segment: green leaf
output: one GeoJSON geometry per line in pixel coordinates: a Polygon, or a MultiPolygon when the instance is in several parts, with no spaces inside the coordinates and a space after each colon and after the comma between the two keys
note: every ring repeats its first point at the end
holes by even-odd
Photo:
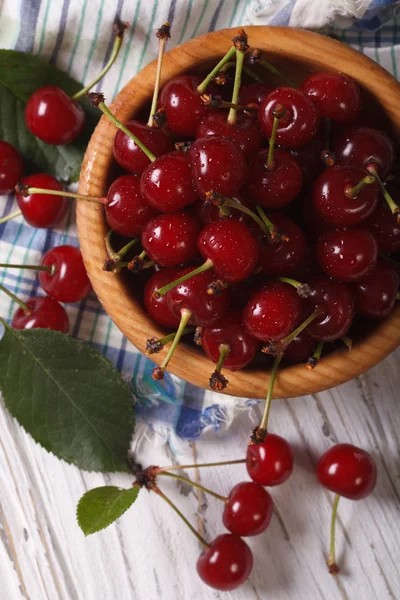
{"type": "Polygon", "coordinates": [[[72,95],[82,88],[81,84],[53,66],[45,62],[38,57],[11,50],[0,50],[0,139],[4,139],[18,148],[24,158],[26,165],[31,169],[36,168],[51,174],[64,181],[77,181],[84,152],[84,148],[99,118],[99,113],[86,99],[81,102],[86,114],[86,127],[81,137],[72,144],[67,146],[54,146],[46,144],[34,136],[26,127],[24,118],[25,104],[34,91],[45,85],[56,85],[62,88],[67,94],[72,95]]]}
{"type": "Polygon", "coordinates": [[[122,380],[119,373],[108,360],[87,344],[59,332],[44,329],[16,330],[6,327],[4,335],[0,342],[0,389],[3,394],[6,407],[30,435],[46,449],[58,457],[83,469],[91,471],[129,471],[126,458],[134,423],[132,399],[128,383],[122,380]]]}
{"type": "Polygon", "coordinates": [[[128,489],[124,489],[112,486],[106,486],[93,489],[84,494],[80,500],[77,507],[77,517],[78,523],[83,532],[87,536],[97,532],[107,527],[115,521],[125,513],[135,501],[139,492],[140,487],[133,487],[128,489]]]}

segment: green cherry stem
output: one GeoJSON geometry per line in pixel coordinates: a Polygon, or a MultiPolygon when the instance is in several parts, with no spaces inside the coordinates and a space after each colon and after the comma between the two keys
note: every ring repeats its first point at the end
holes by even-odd
{"type": "Polygon", "coordinates": [[[225,360],[231,349],[229,344],[224,343],[219,345],[219,352],[220,352],[218,361],[216,365],[215,370],[210,377],[209,382],[211,388],[215,391],[221,391],[227,387],[228,381],[221,372],[225,360]]]}
{"type": "Polygon", "coordinates": [[[347,346],[348,350],[350,351],[352,350],[352,346],[353,342],[351,338],[346,335],[343,335],[341,339],[343,343],[347,346]]]}
{"type": "Polygon", "coordinates": [[[320,341],[317,345],[316,349],[307,361],[306,365],[305,365],[308,370],[313,370],[317,365],[321,357],[323,348],[324,346],[324,342],[320,341]]]}
{"type": "MultiPolygon", "coordinates": [[[[243,72],[255,81],[259,83],[264,83],[264,81],[262,77],[261,77],[256,73],[247,67],[247,66],[243,65],[243,72]]],[[[224,73],[225,72],[231,68],[233,68],[236,66],[236,62],[232,61],[225,64],[220,70],[220,71],[224,73]]]]}
{"type": "Polygon", "coordinates": [[[111,237],[114,231],[110,229],[105,238],[105,242],[107,253],[110,259],[116,262],[120,262],[122,259],[139,240],[139,238],[134,238],[131,240],[117,252],[114,251],[111,244],[111,237]]]}
{"type": "Polygon", "coordinates": [[[166,471],[185,470],[191,468],[198,468],[211,467],[224,466],[229,465],[242,464],[247,462],[247,458],[242,458],[244,459],[239,459],[226,461],[222,461],[209,463],[189,464],[183,465],[174,465],[163,467],[158,467],[155,472],[156,474],[160,474],[166,471]]]}
{"type": "Polygon", "coordinates": [[[372,175],[368,175],[370,176],[365,176],[357,185],[353,186],[346,186],[344,192],[345,196],[350,199],[356,198],[357,196],[364,187],[366,185],[367,185],[371,184],[375,182],[375,177],[372,175]]]}
{"type": "Polygon", "coordinates": [[[259,48],[255,48],[251,53],[249,58],[250,64],[259,64],[271,73],[281,78],[285,83],[291,87],[296,87],[296,85],[292,79],[287,76],[278,69],[268,61],[262,57],[262,53],[259,48]]]}
{"type": "Polygon", "coordinates": [[[192,271],[184,275],[172,282],[156,290],[153,294],[154,298],[158,299],[162,296],[170,291],[174,288],[183,283],[192,277],[202,273],[209,270],[213,268],[213,262],[208,258],[204,263],[192,271]]]}
{"type": "Polygon", "coordinates": [[[233,45],[230,49],[214,68],[200,84],[197,88],[197,92],[200,94],[204,94],[209,84],[213,78],[218,72],[222,70],[222,68],[236,55],[236,50],[233,45]]]}
{"type": "Polygon", "coordinates": [[[155,367],[152,374],[152,378],[155,380],[160,380],[164,378],[164,372],[168,365],[179,342],[182,336],[187,324],[190,319],[192,315],[192,311],[185,309],[181,309],[181,318],[180,323],[166,357],[162,363],[159,367],[155,367]]]}
{"type": "Polygon", "coordinates": [[[274,117],[273,126],[271,136],[269,142],[268,159],[267,157],[266,169],[271,171],[274,167],[274,156],[276,141],[276,137],[280,121],[285,115],[286,111],[285,107],[281,104],[278,104],[273,108],[272,113],[274,117]]]}
{"type": "Polygon", "coordinates": [[[400,300],[400,292],[396,294],[396,300],[400,300]]]}
{"type": "Polygon", "coordinates": [[[92,105],[98,107],[109,120],[119,129],[125,133],[128,137],[134,141],[137,146],[141,149],[151,162],[153,162],[156,160],[156,156],[130,131],[115,117],[105,103],[103,94],[99,93],[89,93],[88,98],[92,105]]]}
{"type": "Polygon", "coordinates": [[[157,31],[156,35],[159,40],[159,47],[157,67],[156,76],[151,107],[148,121],[147,126],[152,127],[153,125],[153,116],[155,112],[156,114],[160,86],[160,82],[163,58],[165,49],[166,42],[170,39],[170,24],[171,23],[167,22],[157,31]]]}
{"type": "Polygon", "coordinates": [[[308,317],[295,329],[291,333],[281,340],[276,342],[269,342],[262,348],[262,352],[266,354],[271,354],[276,355],[284,353],[289,344],[305,329],[306,329],[311,322],[321,314],[321,310],[317,307],[312,314],[308,317]]]}
{"type": "Polygon", "coordinates": [[[391,264],[395,267],[399,269],[400,269],[400,262],[398,261],[397,261],[390,256],[384,253],[380,253],[380,257],[391,264]]]}
{"type": "MultiPolygon", "coordinates": [[[[175,338],[177,332],[172,332],[159,339],[154,338],[150,338],[146,340],[145,354],[149,355],[160,352],[164,347],[164,346],[175,338]]],[[[195,331],[195,327],[187,327],[182,331],[182,336],[191,333],[195,331]]]]}
{"type": "Polygon", "coordinates": [[[206,548],[210,547],[210,544],[206,542],[206,541],[196,530],[190,523],[188,520],[173,502],[156,486],[152,487],[152,489],[155,493],[165,500],[169,505],[178,515],[190,530],[196,537],[203,547],[206,548]]]}
{"type": "Polygon", "coordinates": [[[260,205],[256,204],[256,209],[260,216],[263,222],[267,229],[272,242],[277,241],[289,241],[289,239],[282,230],[278,229],[270,220],[260,205]]]}
{"type": "Polygon", "coordinates": [[[276,378],[279,367],[281,362],[284,355],[279,353],[275,358],[271,372],[270,377],[264,412],[260,425],[257,431],[258,435],[262,434],[267,431],[269,416],[272,403],[273,392],[276,378]]]}
{"type": "Polygon", "coordinates": [[[366,166],[367,170],[373,175],[379,187],[381,192],[387,203],[392,213],[397,216],[397,220],[400,224],[400,214],[399,216],[400,209],[398,205],[394,201],[389,193],[386,189],[382,182],[381,178],[380,178],[376,169],[374,166],[366,166]]]}
{"type": "Polygon", "coordinates": [[[57,190],[41,188],[33,187],[19,183],[15,187],[15,191],[19,194],[25,197],[35,194],[58,196],[82,200],[96,203],[105,205],[107,201],[107,197],[97,197],[87,196],[75,193],[62,190],[57,190]]]}
{"type": "Polygon", "coordinates": [[[7,222],[23,214],[21,210],[18,210],[5,216],[1,218],[0,219],[0,224],[6,223],[7,222]]]}
{"type": "Polygon", "coordinates": [[[327,562],[330,574],[336,575],[339,571],[339,568],[336,563],[335,552],[335,527],[336,523],[337,515],[338,504],[340,499],[340,495],[336,494],[334,498],[332,509],[332,514],[330,530],[330,548],[328,560],[327,562]]]}
{"type": "Polygon", "coordinates": [[[0,291],[4,292],[7,295],[15,302],[28,314],[32,312],[32,310],[21,300],[14,294],[9,290],[7,288],[0,284],[0,291]]]}
{"type": "Polygon", "coordinates": [[[197,488],[210,495],[224,502],[228,502],[228,498],[221,495],[190,479],[176,474],[165,471],[158,474],[179,480],[192,486],[197,488]]]}
{"type": "MultiPolygon", "coordinates": [[[[242,73],[245,53],[245,51],[240,50],[236,48],[236,66],[234,84],[231,103],[234,105],[238,104],[242,73]]],[[[231,107],[227,119],[227,123],[231,125],[235,125],[237,118],[237,109],[232,107],[231,107]]]]}
{"type": "Polygon", "coordinates": [[[127,28],[127,24],[122,23],[117,19],[114,24],[114,28],[113,30],[116,37],[115,38],[113,48],[109,59],[107,63],[103,69],[97,77],[88,85],[81,89],[81,90],[71,97],[72,100],[77,100],[84,96],[92,88],[103,78],[112,66],[117,58],[122,44],[125,29],[127,28]]]}
{"type": "MultiPolygon", "coordinates": [[[[217,193],[212,190],[206,193],[206,199],[208,200],[218,207],[222,211],[226,208],[233,208],[242,212],[246,214],[254,220],[266,234],[268,234],[269,226],[265,224],[262,219],[255,214],[252,210],[236,201],[235,199],[228,198],[217,193]]],[[[272,228],[273,226],[271,222],[269,222],[271,224],[272,228]]]]}
{"type": "Polygon", "coordinates": [[[296,280],[292,278],[284,277],[278,277],[277,279],[294,287],[297,291],[298,295],[302,298],[307,298],[310,294],[311,291],[309,286],[307,283],[303,283],[296,280]]]}
{"type": "Polygon", "coordinates": [[[34,265],[14,264],[0,263],[0,268],[21,269],[39,271],[44,271],[49,272],[52,276],[55,272],[55,265],[34,265]]]}

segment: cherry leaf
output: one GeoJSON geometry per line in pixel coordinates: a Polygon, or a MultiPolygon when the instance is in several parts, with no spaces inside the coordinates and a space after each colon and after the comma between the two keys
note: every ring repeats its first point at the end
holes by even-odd
{"type": "Polygon", "coordinates": [[[108,360],[87,344],[59,332],[43,329],[17,330],[7,327],[0,343],[0,387],[6,407],[33,439],[59,458],[88,471],[128,471],[127,454],[134,425],[133,414],[133,401],[128,383],[122,380],[120,374],[108,360]]]}
{"type": "Polygon", "coordinates": [[[114,522],[120,517],[130,508],[137,498],[140,488],[134,487],[124,489],[112,486],[105,486],[90,490],[81,497],[77,507],[77,521],[85,536],[95,533],[107,527],[114,522]]]}

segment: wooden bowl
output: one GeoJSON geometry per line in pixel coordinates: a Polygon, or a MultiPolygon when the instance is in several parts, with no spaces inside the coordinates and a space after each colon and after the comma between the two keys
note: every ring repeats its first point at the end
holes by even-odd
{"type": "MultiPolygon", "coordinates": [[[[400,85],[389,73],[365,56],[335,40],[310,32],[289,28],[252,26],[246,28],[251,47],[258,47],[266,51],[270,60],[296,81],[300,81],[307,74],[318,71],[339,71],[347,74],[360,84],[365,102],[372,110],[375,124],[378,115],[394,137],[399,139],[400,127],[400,85]]],[[[102,271],[102,266],[106,255],[104,237],[108,231],[103,208],[96,204],[80,201],[77,207],[77,216],[80,244],[87,270],[96,293],[105,310],[126,337],[143,353],[147,337],[161,337],[164,333],[147,315],[130,291],[122,277],[102,271]]],[[[344,348],[324,357],[314,371],[309,371],[302,365],[282,368],[275,384],[274,397],[294,397],[321,391],[342,383],[364,372],[379,362],[398,346],[400,339],[400,306],[391,315],[362,340],[354,345],[352,352],[344,348]]],[[[225,29],[196,38],[167,52],[163,62],[162,85],[175,76],[203,68],[208,64],[215,64],[226,52],[237,29],[225,29]]],[[[113,160],[113,144],[116,128],[103,116],[93,134],[83,162],[79,184],[79,193],[94,196],[104,196],[107,192],[113,160]]],[[[155,61],[146,67],[124,87],[111,105],[112,112],[123,122],[133,117],[140,108],[151,99],[156,67],[155,61]]],[[[207,388],[212,366],[201,350],[182,343],[177,349],[169,367],[170,372],[198,386],[207,388]]],[[[249,368],[241,371],[227,373],[229,383],[226,392],[241,397],[264,398],[267,391],[269,372],[261,368],[249,368]]],[[[160,364],[165,353],[152,355],[152,360],[160,364]]]]}

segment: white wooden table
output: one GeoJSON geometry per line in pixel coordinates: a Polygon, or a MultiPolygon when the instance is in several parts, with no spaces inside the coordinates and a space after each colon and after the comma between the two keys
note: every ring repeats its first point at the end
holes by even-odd
{"type": "MultiPolygon", "coordinates": [[[[129,486],[133,478],[123,475],[108,476],[84,473],[59,461],[35,444],[1,407],[0,414],[0,596],[1,600],[107,600],[180,600],[220,598],[232,599],[315,600],[349,599],[354,600],[387,600],[400,597],[400,471],[399,448],[400,415],[399,372],[400,350],[367,374],[332,391],[288,401],[276,401],[271,416],[271,429],[287,437],[295,449],[296,467],[292,477],[285,485],[272,490],[276,509],[269,531],[249,541],[255,556],[255,564],[249,582],[236,592],[220,594],[207,588],[197,577],[195,565],[200,549],[197,541],[160,498],[143,490],[132,509],[115,524],[101,533],[85,538],[76,524],[75,511],[78,499],[89,488],[107,484],[129,486]],[[373,495],[362,502],[340,501],[337,534],[338,558],[343,569],[337,579],[328,574],[325,566],[332,495],[316,484],[314,472],[318,456],[337,441],[354,443],[373,453],[379,468],[378,484],[373,495]]],[[[163,487],[196,525],[203,527],[207,539],[222,532],[221,502],[209,497],[199,505],[196,491],[163,479],[163,487]]],[[[252,423],[244,416],[239,424],[240,436],[219,441],[197,441],[198,462],[242,457],[252,423]]],[[[198,470],[202,484],[224,493],[246,476],[244,465],[198,470]]],[[[140,453],[146,464],[171,464],[170,447],[155,448],[145,441],[140,453]]],[[[188,445],[185,462],[191,462],[193,449],[188,445]]]]}

